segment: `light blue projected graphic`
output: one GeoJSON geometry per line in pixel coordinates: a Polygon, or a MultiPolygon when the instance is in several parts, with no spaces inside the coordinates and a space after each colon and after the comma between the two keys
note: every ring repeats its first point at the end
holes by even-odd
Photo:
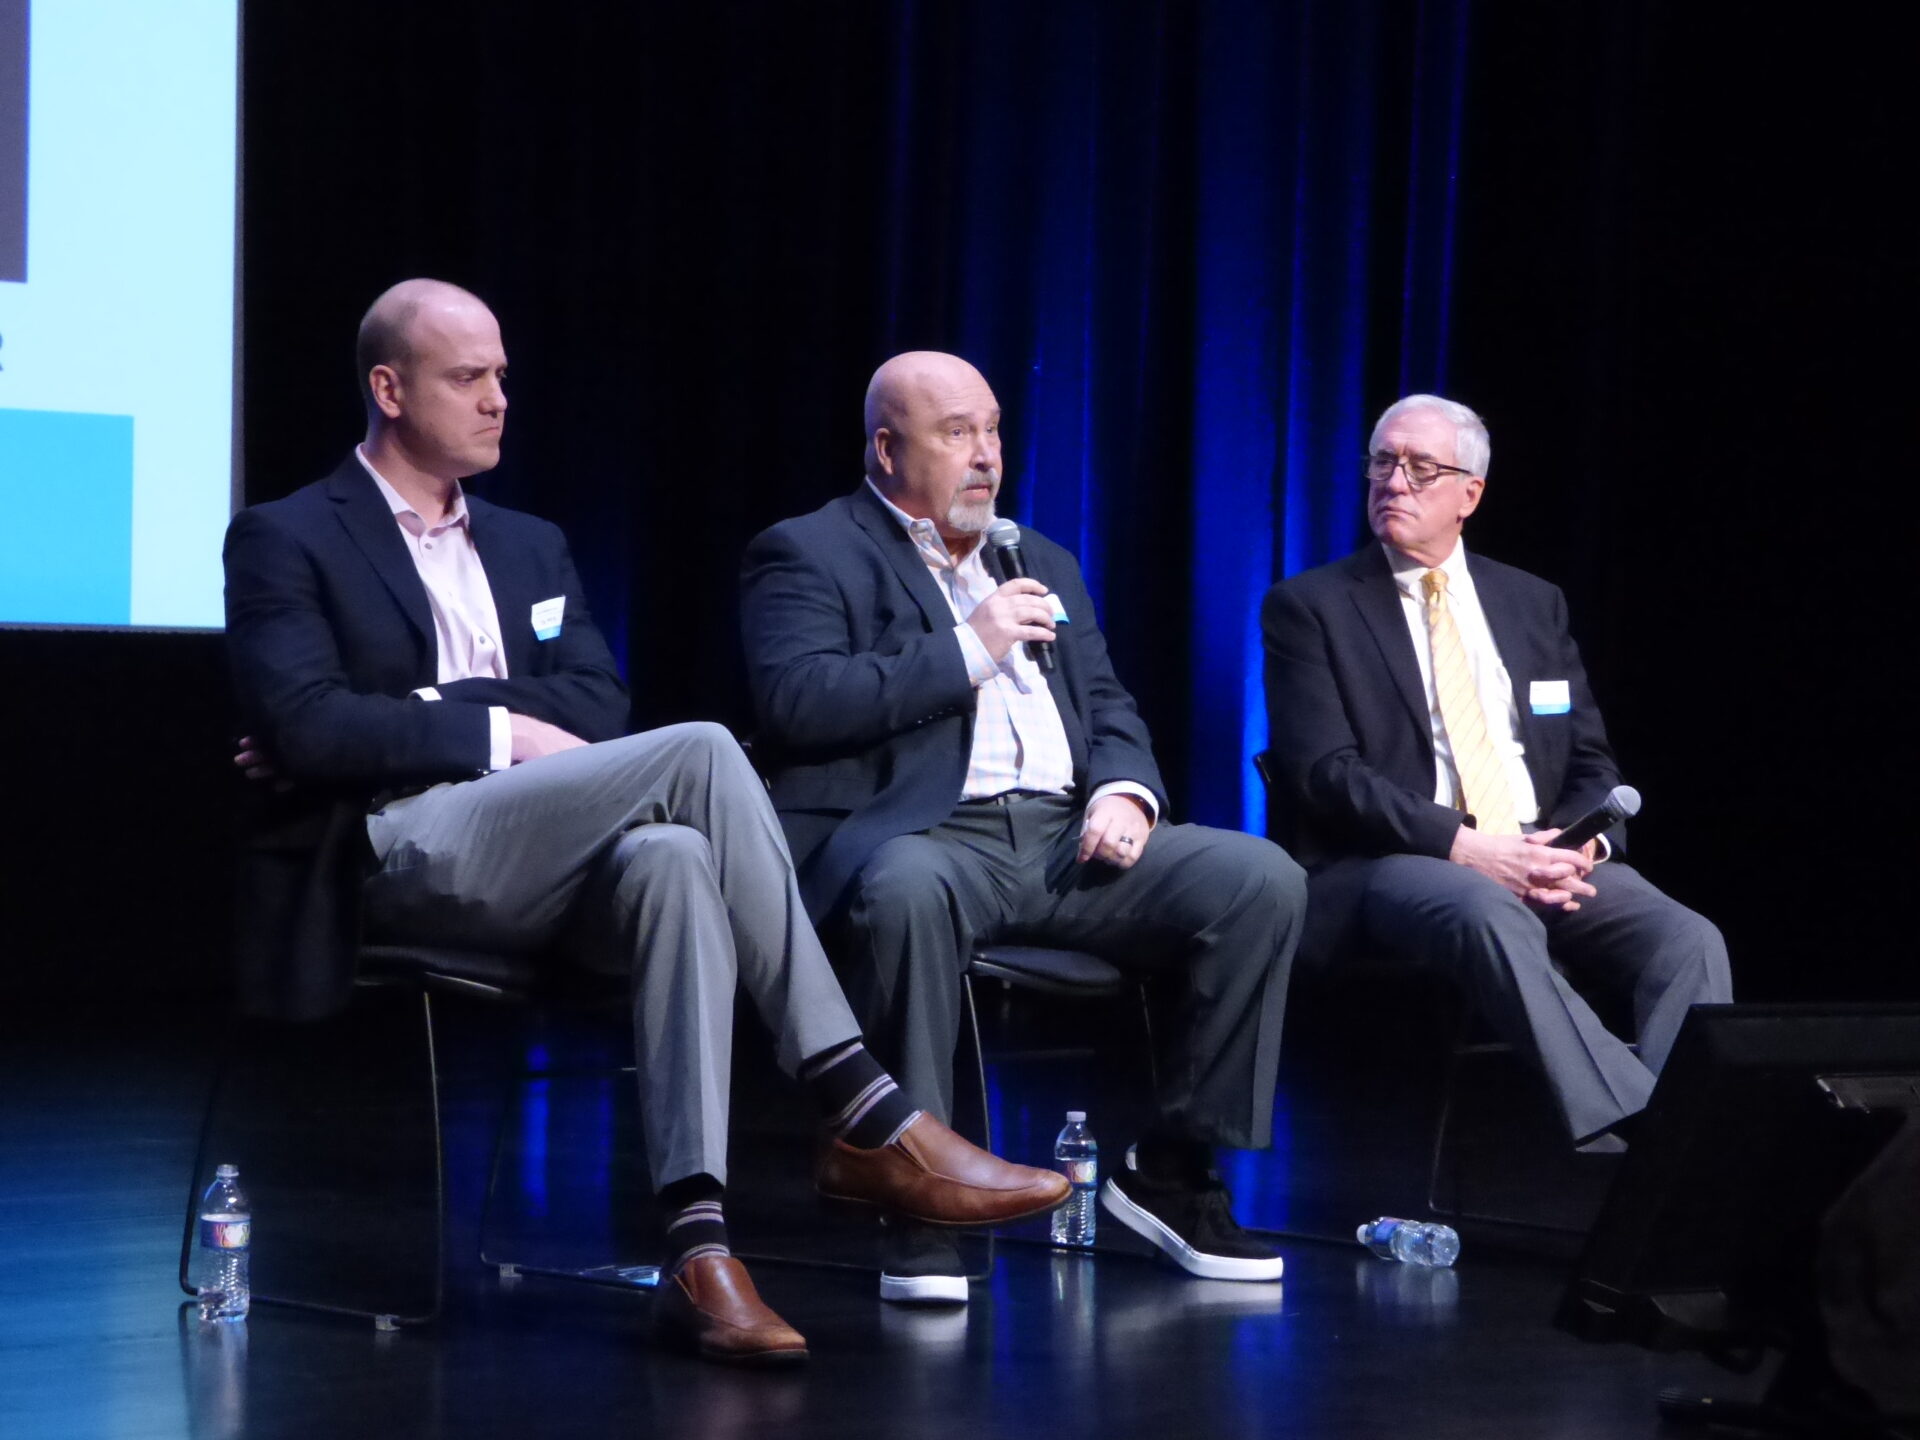
{"type": "Polygon", "coordinates": [[[17,623],[126,625],[131,615],[134,421],[126,416],[0,409],[0,516],[0,616],[17,623]]]}
{"type": "Polygon", "coordinates": [[[0,15],[28,16],[30,33],[23,49],[0,22],[0,146],[7,140],[7,74],[25,64],[24,168],[0,155],[0,187],[14,173],[24,177],[25,269],[0,283],[0,410],[11,415],[0,455],[0,496],[26,514],[0,509],[0,623],[214,627],[222,622],[220,542],[233,506],[238,0],[65,0],[37,4],[0,0],[0,15]],[[114,504],[115,575],[99,575],[91,539],[85,556],[58,548],[65,529],[47,535],[48,505],[58,507],[83,481],[90,525],[103,522],[97,507],[114,504]],[[100,436],[44,438],[42,425],[87,425],[89,416],[132,432],[132,452],[116,461],[109,501],[100,436]],[[47,487],[23,478],[27,442],[38,468],[57,450],[62,481],[47,487]],[[85,599],[65,614],[52,608],[55,595],[85,599]],[[102,614],[112,595],[118,614],[102,614]]]}

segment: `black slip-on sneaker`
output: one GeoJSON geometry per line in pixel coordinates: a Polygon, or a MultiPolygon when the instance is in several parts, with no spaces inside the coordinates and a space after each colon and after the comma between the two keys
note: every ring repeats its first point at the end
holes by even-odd
{"type": "Polygon", "coordinates": [[[1277,1282],[1283,1274],[1284,1260],[1270,1245],[1243,1229],[1232,1215],[1229,1194],[1213,1173],[1200,1182],[1158,1183],[1130,1168],[1113,1174],[1102,1187],[1102,1206],[1111,1216],[1159,1248],[1172,1261],[1195,1276],[1210,1279],[1277,1282]]]}

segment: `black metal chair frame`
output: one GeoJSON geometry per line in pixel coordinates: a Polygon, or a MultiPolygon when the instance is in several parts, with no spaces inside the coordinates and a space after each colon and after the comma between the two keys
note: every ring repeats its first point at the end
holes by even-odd
{"type": "MultiPolygon", "coordinates": [[[[410,988],[418,991],[428,1077],[434,1184],[435,1252],[433,1299],[429,1309],[412,1313],[334,1305],[295,1295],[254,1292],[253,1299],[262,1303],[370,1319],[380,1331],[428,1323],[437,1318],[443,1304],[446,1251],[446,1207],[444,1141],[441,1125],[441,1082],[435,1042],[433,1003],[435,995],[467,997],[492,1003],[525,1004],[540,1002],[541,967],[529,957],[400,945],[369,945],[361,947],[357,989],[410,988]]],[[[503,1115],[497,1131],[480,1225],[479,1259],[509,1281],[525,1274],[626,1289],[649,1289],[658,1282],[658,1267],[609,1264],[575,1268],[530,1265],[489,1253],[488,1225],[498,1184],[509,1113],[503,1115]]],[[[209,1147],[230,1068],[223,1065],[213,1080],[203,1114],[189,1187],[179,1266],[180,1288],[191,1296],[190,1270],[196,1238],[199,1190],[210,1164],[209,1147]]],[[[515,1088],[533,1080],[581,1072],[521,1070],[507,1082],[515,1088]]]]}
{"type": "MultiPolygon", "coordinates": [[[[1089,952],[1006,943],[988,943],[977,946],[965,974],[968,1031],[973,1048],[983,1129],[982,1148],[994,1149],[987,1089],[986,1054],[981,1038],[976,990],[981,983],[997,982],[1002,988],[1025,989],[1055,997],[1079,1000],[1117,997],[1132,989],[1139,997],[1142,1027],[1146,1037],[1149,1083],[1157,1095],[1158,1081],[1150,994],[1146,980],[1128,976],[1106,960],[1089,952]]],[[[1066,1250],[1116,1251],[1113,1247],[1097,1240],[1091,1247],[1057,1245],[1052,1240],[995,1231],[992,1240],[1066,1250]]],[[[1049,1052],[1053,1055],[1083,1054],[1087,1052],[1049,1052]]]]}
{"type": "MultiPolygon", "coordinates": [[[[1455,1194],[1460,1190],[1458,1150],[1449,1157],[1447,1143],[1454,1122],[1463,1063],[1469,1060],[1513,1053],[1513,1047],[1505,1041],[1476,1039],[1477,1011],[1470,1002],[1462,1001],[1448,1055],[1429,1151],[1426,1202],[1429,1212],[1442,1218],[1564,1234],[1583,1234],[1580,1228],[1497,1213],[1465,1210],[1443,1204],[1440,1195],[1442,1171],[1448,1169],[1450,1159],[1455,1194]]],[[[1274,786],[1267,752],[1252,757],[1257,772],[1269,792],[1274,786]]]]}

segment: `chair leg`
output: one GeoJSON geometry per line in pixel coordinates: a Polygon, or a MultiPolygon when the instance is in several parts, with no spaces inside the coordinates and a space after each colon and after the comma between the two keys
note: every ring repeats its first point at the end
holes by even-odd
{"type": "Polygon", "coordinates": [[[984,1052],[979,1024],[973,975],[967,974],[963,978],[969,1036],[971,1040],[982,1126],[981,1147],[991,1152],[994,1146],[992,1116],[989,1101],[984,1052]]]}
{"type": "Polygon", "coordinates": [[[188,1189],[179,1281],[189,1290],[198,1198],[215,1160],[235,1160],[256,1212],[252,1298],[258,1302],[372,1319],[382,1330],[435,1319],[444,1300],[445,1184],[432,1007],[427,995],[375,989],[361,993],[347,1016],[308,1025],[238,1024],[209,1096],[188,1189]],[[411,1235],[395,1218],[431,1211],[411,1235]],[[367,1252],[386,1239],[402,1242],[384,1257],[367,1252]],[[403,1295],[394,1276],[416,1280],[416,1294],[403,1295]]]}
{"type": "MultiPolygon", "coordinates": [[[[1455,1217],[1457,1209],[1442,1204],[1439,1197],[1440,1179],[1462,1061],[1467,1052],[1473,1013],[1469,1006],[1463,1009],[1448,1056],[1441,1097],[1431,1145],[1427,1192],[1427,1207],[1432,1214],[1455,1217]]],[[[1454,1207],[1459,1203],[1457,1161],[1452,1174],[1454,1207]]]]}
{"type": "Polygon", "coordinates": [[[1472,1056],[1505,1053],[1511,1048],[1500,1042],[1476,1044],[1471,1041],[1475,1010],[1469,1005],[1462,1007],[1460,1022],[1449,1054],[1440,1107],[1435,1125],[1428,1175],[1427,1206],[1430,1213],[1441,1217],[1520,1229],[1572,1235],[1583,1233],[1582,1227],[1463,1208],[1460,1181],[1460,1163],[1456,1149],[1448,1165],[1447,1143],[1452,1125],[1459,1084],[1465,1061],[1472,1056]],[[1442,1165],[1449,1169],[1453,1203],[1444,1206],[1440,1199],[1442,1165]]]}
{"type": "MultiPolygon", "coordinates": [[[[993,1121],[988,1092],[985,1057],[978,1019],[974,977],[970,974],[963,974],[969,1032],[973,1049],[982,1127],[982,1148],[993,1154],[994,1150],[993,1121]]],[[[981,1278],[990,1278],[997,1265],[996,1246],[998,1233],[989,1229],[985,1234],[986,1249],[985,1272],[981,1278]]]]}
{"type": "Polygon", "coordinates": [[[1159,1093],[1159,1081],[1157,1063],[1157,1043],[1152,1020],[1151,992],[1148,981],[1142,979],[1137,986],[1141,1007],[1142,1026],[1146,1040],[1146,1052],[1151,1093],[1157,1104],[1159,1093]]]}
{"type": "MultiPolygon", "coordinates": [[[[529,1084],[583,1073],[597,1076],[608,1072],[593,1070],[583,1072],[523,1068],[507,1079],[489,1167],[489,1178],[479,1221],[478,1256],[481,1265],[496,1270],[502,1281],[514,1281],[526,1275],[596,1284],[612,1288],[653,1290],[661,1280],[661,1268],[658,1264],[625,1265],[614,1262],[591,1266],[554,1266],[504,1258],[490,1250],[491,1224],[498,1194],[508,1132],[513,1120],[514,1104],[529,1084]]],[[[626,1065],[611,1073],[632,1076],[635,1067],[626,1065]]]]}

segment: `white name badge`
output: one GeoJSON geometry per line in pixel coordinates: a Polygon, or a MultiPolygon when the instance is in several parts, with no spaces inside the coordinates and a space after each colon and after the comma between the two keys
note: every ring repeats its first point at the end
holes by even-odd
{"type": "Polygon", "coordinates": [[[1570,712],[1571,706],[1569,681],[1563,680],[1535,680],[1530,683],[1530,709],[1533,714],[1540,715],[1565,714],[1570,712]]]}
{"type": "Polygon", "coordinates": [[[561,634],[565,602],[565,596],[561,595],[535,603],[531,609],[531,623],[537,639],[543,641],[555,638],[561,634]]]}

